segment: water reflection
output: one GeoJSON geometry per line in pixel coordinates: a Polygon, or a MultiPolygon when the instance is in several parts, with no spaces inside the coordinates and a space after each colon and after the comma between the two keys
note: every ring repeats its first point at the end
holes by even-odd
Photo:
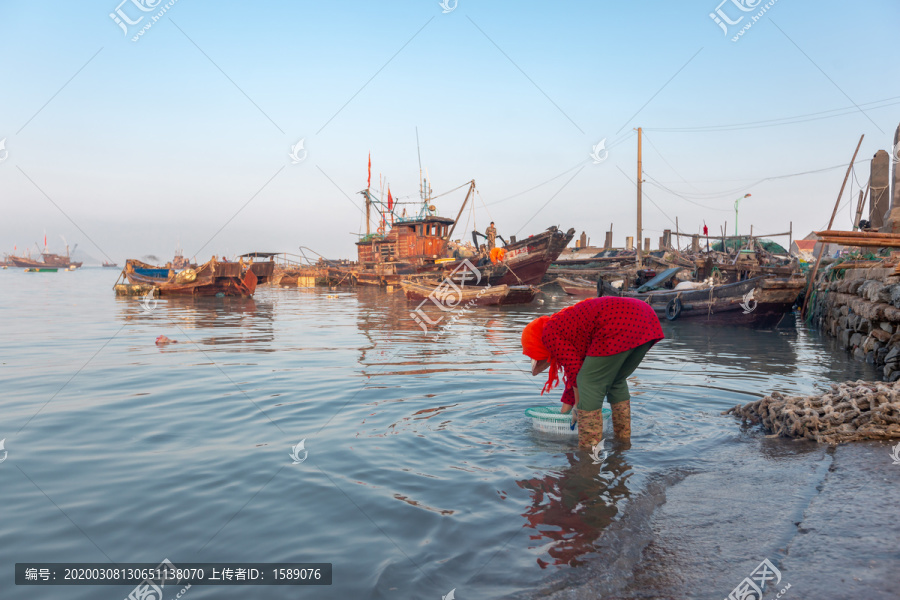
{"type": "Polygon", "coordinates": [[[531,549],[549,545],[546,551],[551,560],[536,559],[542,569],[551,564],[576,566],[582,563],[579,557],[595,551],[595,542],[618,514],[620,505],[632,494],[627,482],[634,473],[621,452],[613,452],[598,466],[586,452],[567,452],[565,456],[570,466],[561,472],[551,472],[543,477],[516,481],[519,487],[529,491],[533,505],[522,515],[527,521],[526,527],[536,530],[529,538],[536,544],[531,549]]]}
{"type": "MultiPolygon", "coordinates": [[[[779,375],[787,375],[795,371],[798,357],[795,347],[798,335],[795,327],[780,327],[761,335],[757,332],[746,328],[736,327],[700,327],[690,324],[673,324],[663,321],[664,332],[666,339],[654,351],[683,354],[690,357],[691,361],[699,364],[738,369],[753,369],[779,375]]],[[[784,319],[792,323],[794,319],[784,319]]]]}
{"type": "MultiPolygon", "coordinates": [[[[158,299],[153,303],[142,303],[141,297],[116,297],[117,318],[127,323],[175,327],[175,338],[179,329],[194,342],[205,345],[230,345],[266,344],[274,341],[274,305],[270,302],[238,297],[210,298],[171,297],[158,299]]],[[[258,351],[275,351],[270,347],[259,347],[258,351]]]]}

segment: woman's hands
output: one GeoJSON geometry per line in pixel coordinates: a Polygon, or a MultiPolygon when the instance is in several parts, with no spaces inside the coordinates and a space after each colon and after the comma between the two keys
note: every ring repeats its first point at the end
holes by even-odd
{"type": "Polygon", "coordinates": [[[577,387],[573,387],[575,398],[575,404],[573,405],[568,404],[564,403],[561,409],[561,413],[566,414],[570,413],[575,406],[577,406],[580,400],[578,391],[577,387]]]}

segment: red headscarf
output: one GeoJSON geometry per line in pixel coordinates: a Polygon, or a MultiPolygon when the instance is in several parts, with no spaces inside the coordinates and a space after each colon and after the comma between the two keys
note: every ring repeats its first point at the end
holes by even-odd
{"type": "Polygon", "coordinates": [[[548,379],[542,390],[542,394],[553,389],[559,382],[559,366],[555,358],[550,353],[544,345],[542,341],[542,333],[545,325],[550,318],[549,316],[541,316],[528,324],[524,329],[521,337],[523,349],[523,354],[535,360],[550,360],[550,366],[548,374],[548,379]]]}

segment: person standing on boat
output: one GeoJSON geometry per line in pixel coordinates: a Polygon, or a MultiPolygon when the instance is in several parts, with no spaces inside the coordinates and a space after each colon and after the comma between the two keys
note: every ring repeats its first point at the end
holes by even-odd
{"type": "Polygon", "coordinates": [[[486,229],[487,243],[487,247],[488,253],[496,246],[497,230],[493,221],[491,221],[490,226],[486,229]]]}
{"type": "Polygon", "coordinates": [[[523,353],[532,359],[532,375],[536,376],[549,368],[548,379],[541,392],[549,391],[559,383],[559,369],[563,370],[565,390],[561,400],[564,405],[561,412],[568,413],[575,407],[579,424],[579,447],[589,449],[603,440],[602,404],[605,397],[610,402],[615,438],[628,441],[631,436],[630,396],[627,379],[636,369],[652,346],[664,337],[658,316],[650,305],[638,299],[619,297],[601,297],[584,300],[551,316],[542,316],[527,325],[522,334],[523,353]]]}

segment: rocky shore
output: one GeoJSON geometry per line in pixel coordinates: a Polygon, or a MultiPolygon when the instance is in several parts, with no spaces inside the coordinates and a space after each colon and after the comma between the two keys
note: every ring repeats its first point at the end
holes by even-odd
{"type": "MultiPolygon", "coordinates": [[[[892,382],[900,379],[900,276],[894,268],[843,269],[843,276],[820,282],[811,303],[812,322],[839,340],[840,346],[857,358],[881,368],[885,379],[892,382]]],[[[838,264],[832,271],[839,274],[841,270],[838,264]]]]}

